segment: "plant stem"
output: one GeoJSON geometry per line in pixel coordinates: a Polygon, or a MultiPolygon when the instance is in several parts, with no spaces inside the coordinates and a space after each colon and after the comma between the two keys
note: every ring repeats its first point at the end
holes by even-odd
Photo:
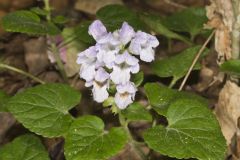
{"type": "Polygon", "coordinates": [[[58,48],[57,47],[55,43],[51,43],[52,53],[53,51],[54,57],[55,59],[59,70],[64,80],[64,81],[68,83],[68,79],[65,71],[64,66],[61,59],[58,48]]]}
{"type": "Polygon", "coordinates": [[[130,132],[128,127],[128,123],[125,119],[121,113],[120,109],[118,112],[119,114],[119,120],[122,127],[123,127],[127,134],[130,146],[133,148],[136,153],[140,156],[142,160],[146,160],[148,159],[146,155],[143,152],[139,146],[140,145],[136,142],[135,141],[132,136],[130,132]]]}
{"type": "Polygon", "coordinates": [[[189,69],[188,70],[188,71],[178,90],[181,91],[183,88],[191,72],[199,58],[202,53],[206,47],[206,46],[214,35],[215,33],[215,29],[204,43],[201,48],[198,52],[194,58],[192,63],[189,69]]]}
{"type": "Polygon", "coordinates": [[[172,88],[176,83],[178,80],[178,78],[174,77],[172,78],[174,79],[172,79],[170,84],[169,84],[168,88],[172,88]]]}
{"type": "Polygon", "coordinates": [[[45,84],[45,82],[29,73],[26,72],[22,70],[6,64],[0,63],[0,68],[7,69],[11,71],[13,71],[28,77],[32,79],[41,84],[45,84]]]}
{"type": "MultiPolygon", "coordinates": [[[[61,75],[63,76],[61,77],[65,80],[64,81],[68,83],[68,78],[67,78],[63,63],[62,62],[60,55],[59,50],[56,45],[51,38],[51,36],[49,36],[51,45],[51,48],[54,55],[54,57],[57,63],[57,65],[61,75]]],[[[51,23],[51,6],[50,8],[49,0],[44,0],[45,10],[46,10],[48,14],[46,16],[47,21],[50,23],[51,23]]]]}
{"type": "Polygon", "coordinates": [[[45,9],[48,13],[46,16],[47,21],[50,22],[51,20],[51,10],[49,2],[49,0],[44,0],[45,9]]]}

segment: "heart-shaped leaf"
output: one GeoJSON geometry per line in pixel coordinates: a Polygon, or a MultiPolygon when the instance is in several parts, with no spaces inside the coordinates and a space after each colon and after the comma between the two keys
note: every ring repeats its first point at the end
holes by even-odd
{"type": "Polygon", "coordinates": [[[50,159],[46,150],[42,144],[39,138],[35,136],[31,135],[24,135],[14,139],[11,143],[5,145],[1,148],[0,149],[0,160],[50,160],[50,159]]]}
{"type": "Polygon", "coordinates": [[[36,14],[30,11],[27,11],[24,10],[20,11],[16,11],[8,14],[2,18],[2,25],[5,30],[11,32],[16,32],[32,34],[41,35],[49,34],[50,35],[55,35],[60,33],[60,31],[54,24],[50,23],[41,23],[40,17],[36,14]]]}
{"type": "Polygon", "coordinates": [[[162,115],[166,115],[169,105],[175,101],[175,100],[183,98],[191,98],[199,101],[207,105],[207,101],[203,98],[192,93],[190,93],[182,91],[180,92],[176,90],[168,88],[168,87],[155,83],[148,83],[146,84],[145,84],[144,88],[150,104],[155,111],[159,114],[162,115]]]}
{"type": "Polygon", "coordinates": [[[190,33],[191,37],[193,38],[203,30],[203,26],[208,20],[207,15],[206,17],[206,12],[205,8],[198,8],[194,7],[196,8],[189,8],[182,10],[179,12],[175,12],[173,15],[169,16],[165,19],[164,18],[164,23],[168,29],[169,28],[171,30],[181,32],[185,32],[190,33]]]}
{"type": "Polygon", "coordinates": [[[225,62],[220,66],[221,71],[234,75],[240,76],[240,60],[229,60],[225,62]]]}
{"type": "Polygon", "coordinates": [[[68,160],[105,160],[115,155],[122,150],[127,142],[127,136],[125,132],[122,128],[112,128],[108,131],[104,130],[104,125],[103,121],[99,118],[95,116],[84,116],[75,120],[72,124],[66,137],[65,147],[65,155],[68,160]]]}
{"type": "Polygon", "coordinates": [[[216,119],[206,105],[200,102],[193,99],[179,99],[171,104],[168,110],[166,115],[168,122],[168,126],[166,127],[159,125],[155,127],[149,129],[145,132],[144,137],[145,141],[149,147],[158,152],[164,155],[167,155],[171,157],[182,158],[196,158],[200,160],[220,160],[224,159],[225,155],[226,147],[226,143],[218,123],[216,119]]]}
{"type": "MultiPolygon", "coordinates": [[[[201,46],[196,46],[189,48],[174,56],[160,60],[155,61],[151,67],[154,73],[160,77],[174,77],[174,79],[179,79],[184,76],[187,72],[192,63],[194,58],[198,52],[200,50],[201,46]]],[[[194,70],[200,69],[200,65],[201,64],[197,63],[194,68],[194,70]]],[[[208,50],[209,49],[205,49],[203,53],[202,52],[202,57],[207,54],[208,50]]]]}
{"type": "Polygon", "coordinates": [[[28,89],[21,93],[19,93],[10,99],[7,105],[8,110],[14,115],[16,119],[22,123],[26,128],[35,133],[46,137],[50,137],[63,136],[68,130],[72,122],[72,118],[68,111],[72,108],[79,103],[81,97],[80,93],[71,88],[70,86],[62,84],[44,84],[46,85],[41,85],[28,89]]]}
{"type": "Polygon", "coordinates": [[[99,10],[97,12],[97,18],[101,20],[106,26],[108,29],[109,30],[113,31],[120,28],[121,27],[123,22],[127,22],[130,25],[137,30],[140,29],[140,30],[144,30],[145,28],[144,23],[141,21],[136,13],[126,7],[122,5],[118,5],[114,4],[115,5],[109,5],[105,6],[99,10]]]}
{"type": "Polygon", "coordinates": [[[152,121],[152,117],[150,113],[140,104],[136,102],[134,103],[129,106],[124,110],[122,112],[123,116],[130,122],[131,121],[145,121],[150,122],[152,121]]]}

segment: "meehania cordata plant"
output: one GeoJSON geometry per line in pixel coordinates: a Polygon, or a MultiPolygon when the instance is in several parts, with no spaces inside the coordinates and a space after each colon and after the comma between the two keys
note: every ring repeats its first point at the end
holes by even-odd
{"type": "Polygon", "coordinates": [[[117,30],[112,33],[108,32],[106,28],[101,21],[97,20],[90,25],[88,33],[93,36],[96,41],[95,45],[90,47],[84,51],[79,54],[77,61],[78,64],[81,64],[80,77],[86,81],[85,86],[88,87],[92,86],[92,91],[94,100],[98,102],[104,102],[109,96],[108,90],[110,85],[114,85],[117,91],[114,99],[117,106],[121,109],[123,109],[133,102],[137,88],[134,83],[130,81],[131,74],[135,74],[139,72],[140,68],[139,63],[139,59],[135,56],[139,56],[141,61],[149,62],[153,61],[155,56],[154,50],[159,44],[159,43],[156,37],[141,31],[135,32],[133,28],[126,22],[123,23],[121,29],[117,30]]]}
{"type": "MultiPolygon", "coordinates": [[[[91,88],[94,101],[101,103],[105,106],[112,106],[111,110],[119,120],[118,126],[106,130],[103,120],[96,116],[86,114],[75,118],[69,111],[79,104],[81,97],[80,93],[68,84],[54,83],[46,83],[34,76],[22,71],[25,75],[42,84],[27,89],[10,97],[0,90],[0,112],[11,112],[17,120],[26,128],[31,131],[31,135],[25,135],[17,137],[10,143],[0,147],[0,160],[26,160],[50,160],[49,155],[39,139],[34,134],[49,138],[60,137],[64,138],[64,155],[67,160],[106,160],[122,152],[125,147],[131,147],[130,151],[136,152],[140,160],[150,159],[154,152],[159,152],[160,154],[181,159],[195,158],[201,160],[221,160],[225,158],[226,144],[217,121],[215,117],[209,109],[206,99],[191,93],[172,89],[177,80],[185,76],[197,53],[203,47],[194,44],[195,37],[202,33],[204,21],[206,23],[205,8],[192,8],[186,9],[169,17],[163,18],[155,15],[135,12],[121,5],[109,5],[102,8],[96,13],[97,20],[90,23],[84,22],[73,28],[63,27],[62,18],[52,16],[48,0],[44,0],[45,4],[45,9],[35,8],[30,10],[12,12],[2,19],[3,26],[7,31],[16,32],[45,36],[50,47],[49,51],[52,62],[56,62],[56,68],[67,83],[69,73],[64,69],[64,65],[75,62],[76,66],[80,68],[80,76],[85,82],[85,86],[91,88]],[[151,32],[167,37],[169,41],[169,50],[171,50],[171,38],[187,44],[188,48],[175,55],[155,61],[155,50],[159,43],[157,37],[147,33],[151,32]],[[140,67],[141,61],[149,65],[153,75],[160,77],[172,77],[172,83],[168,86],[155,82],[151,83],[145,82],[144,87],[139,86],[143,80],[144,74],[140,67]],[[130,123],[140,121],[149,124],[142,134],[137,135],[129,130],[130,123]],[[148,103],[145,107],[135,99],[135,94],[140,94],[148,99],[148,103]],[[164,116],[169,124],[160,122],[158,116],[164,116]],[[76,58],[70,61],[68,55],[74,51],[76,58]],[[55,42],[57,37],[61,37],[60,45],[55,42]],[[136,92],[140,87],[144,88],[144,92],[136,92]],[[81,46],[78,53],[75,49],[81,46]],[[148,147],[148,153],[143,148],[148,147]]],[[[20,71],[0,63],[0,67],[20,71]]],[[[194,70],[200,69],[200,62],[193,67],[194,70]]],[[[207,54],[208,48],[203,51],[203,56],[207,54]]]]}

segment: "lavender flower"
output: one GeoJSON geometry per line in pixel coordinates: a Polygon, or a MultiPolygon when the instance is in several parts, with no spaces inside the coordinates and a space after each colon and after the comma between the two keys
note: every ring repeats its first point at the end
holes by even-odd
{"type": "Polygon", "coordinates": [[[139,72],[139,68],[140,68],[138,63],[139,61],[136,57],[132,56],[126,51],[122,54],[118,54],[116,57],[115,61],[115,65],[113,67],[113,71],[110,75],[111,80],[116,84],[126,84],[130,79],[130,71],[131,73],[135,73],[139,72]]]}
{"type": "Polygon", "coordinates": [[[95,69],[96,70],[99,67],[103,65],[97,61],[97,55],[96,48],[97,47],[93,46],[84,51],[78,55],[77,63],[80,64],[81,64],[80,73],[80,77],[84,79],[88,82],[93,80],[96,73],[95,69]]]}
{"type": "Polygon", "coordinates": [[[135,95],[135,94],[137,90],[134,84],[135,83],[129,82],[124,85],[123,84],[117,85],[116,90],[117,88],[117,93],[115,95],[115,99],[114,97],[116,105],[121,109],[125,109],[127,106],[133,102],[135,95]]]}
{"type": "Polygon", "coordinates": [[[97,20],[93,22],[89,27],[89,32],[88,30],[89,35],[92,35],[94,39],[98,42],[100,40],[104,37],[108,35],[106,27],[104,26],[100,20],[97,20]]]}
{"type": "Polygon", "coordinates": [[[159,44],[159,43],[156,37],[141,31],[138,31],[136,34],[129,47],[129,51],[133,54],[138,55],[140,55],[140,59],[146,62],[150,62],[154,60],[155,52],[154,53],[154,48],[156,48],[159,44]]]}
{"type": "Polygon", "coordinates": [[[133,102],[137,89],[133,82],[130,82],[131,74],[138,73],[140,68],[139,64],[139,60],[133,55],[140,55],[140,59],[147,62],[150,62],[154,60],[154,50],[159,44],[157,38],[149,34],[139,31],[136,34],[132,27],[125,22],[123,23],[121,28],[117,30],[112,33],[107,31],[106,27],[102,23],[102,22],[96,19],[89,27],[89,34],[92,35],[96,42],[95,46],[92,46],[78,55],[77,63],[81,65],[80,73],[80,77],[86,80],[85,87],[92,87],[93,99],[100,103],[106,100],[109,95],[108,91],[111,80],[115,86],[117,91],[114,99],[117,106],[121,109],[123,109],[133,102]]]}
{"type": "Polygon", "coordinates": [[[101,103],[108,98],[109,95],[107,90],[109,87],[109,75],[103,68],[99,68],[96,72],[95,78],[93,82],[93,87],[92,91],[93,93],[93,97],[96,102],[101,103]]]}

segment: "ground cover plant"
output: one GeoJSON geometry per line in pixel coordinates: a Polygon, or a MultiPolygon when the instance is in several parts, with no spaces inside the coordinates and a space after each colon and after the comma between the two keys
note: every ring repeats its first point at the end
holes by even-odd
{"type": "Polygon", "coordinates": [[[169,8],[169,13],[164,5],[163,12],[154,9],[159,1],[118,1],[110,3],[102,1],[94,13],[85,6],[81,8],[82,4],[87,3],[96,5],[101,2],[66,1],[59,10],[52,0],[43,0],[5,14],[1,19],[1,26],[4,30],[1,42],[0,76],[0,125],[0,160],[52,160],[94,160],[121,159],[125,160],[190,159],[209,160],[240,159],[238,121],[240,114],[238,101],[240,97],[239,81],[240,69],[239,52],[240,32],[239,28],[240,4],[238,0],[230,2],[218,0],[197,6],[190,5],[185,7],[185,1],[177,3],[167,0],[161,2],[169,8]],[[16,53],[10,54],[12,59],[8,58],[12,48],[19,50],[23,42],[25,60],[21,60],[16,53]],[[70,12],[73,3],[80,7],[82,12],[70,12]],[[11,64],[17,59],[26,66],[22,68],[11,64]],[[21,37],[15,44],[13,39],[21,37]]]}

